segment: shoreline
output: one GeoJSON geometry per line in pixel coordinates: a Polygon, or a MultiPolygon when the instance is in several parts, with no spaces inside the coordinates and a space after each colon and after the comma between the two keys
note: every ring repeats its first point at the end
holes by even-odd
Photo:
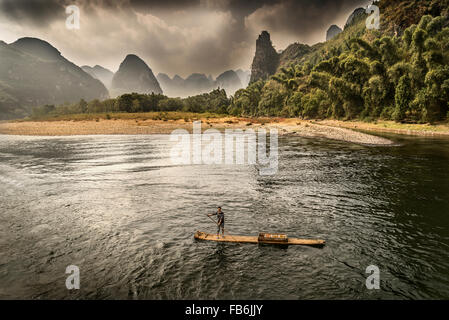
{"type": "Polygon", "coordinates": [[[449,123],[445,124],[444,123],[436,125],[422,124],[399,124],[392,121],[380,121],[373,123],[369,123],[358,121],[321,120],[320,120],[315,123],[335,127],[358,130],[381,133],[390,133],[411,136],[434,137],[449,137],[449,123]]]}
{"type": "Polygon", "coordinates": [[[192,133],[194,120],[200,120],[202,131],[209,129],[215,129],[222,131],[229,129],[254,130],[263,129],[268,130],[273,128],[277,129],[280,136],[290,135],[311,138],[323,138],[351,143],[382,146],[394,145],[395,143],[388,139],[349,129],[308,120],[276,118],[254,118],[230,117],[199,117],[193,120],[175,119],[156,120],[136,117],[135,118],[121,119],[107,119],[97,118],[85,120],[53,120],[25,121],[21,120],[0,122],[0,134],[32,136],[61,136],[84,135],[147,134],[169,134],[176,129],[184,129],[192,133]]]}

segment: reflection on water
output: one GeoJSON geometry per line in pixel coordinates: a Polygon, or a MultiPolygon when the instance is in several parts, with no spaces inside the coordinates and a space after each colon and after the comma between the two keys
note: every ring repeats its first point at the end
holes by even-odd
{"type": "Polygon", "coordinates": [[[146,136],[18,137],[0,135],[0,298],[175,299],[255,299],[430,298],[449,298],[449,169],[449,141],[393,137],[402,144],[397,147],[368,147],[323,140],[313,140],[294,137],[279,140],[279,172],[272,176],[260,176],[255,166],[196,165],[175,166],[169,161],[170,144],[168,135],[146,136]],[[292,236],[327,239],[327,245],[322,249],[303,247],[280,248],[263,246],[196,242],[192,237],[196,230],[215,232],[215,227],[204,215],[211,212],[221,204],[226,214],[226,228],[234,234],[256,235],[259,231],[284,232],[292,236]],[[79,266],[81,273],[81,290],[69,292],[65,287],[65,268],[72,264],[79,266]],[[381,273],[381,290],[366,290],[366,266],[377,265],[381,273]]]}

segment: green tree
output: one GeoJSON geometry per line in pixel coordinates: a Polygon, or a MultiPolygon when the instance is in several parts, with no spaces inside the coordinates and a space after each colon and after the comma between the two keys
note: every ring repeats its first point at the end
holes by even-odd
{"type": "Polygon", "coordinates": [[[139,99],[133,99],[132,102],[131,112],[136,113],[142,111],[141,105],[139,99]]]}
{"type": "Polygon", "coordinates": [[[132,112],[133,104],[133,98],[131,94],[126,94],[122,95],[116,99],[116,108],[118,111],[125,112],[132,112]]]}
{"type": "Polygon", "coordinates": [[[371,77],[368,82],[363,89],[363,93],[364,103],[365,108],[361,116],[363,118],[367,117],[371,117],[375,118],[379,117],[381,113],[384,106],[388,105],[392,102],[389,99],[389,84],[383,76],[376,75],[371,77]]]}
{"type": "Polygon", "coordinates": [[[280,91],[280,85],[273,81],[268,81],[263,90],[260,101],[258,105],[257,114],[259,116],[274,116],[278,115],[278,112],[283,108],[286,95],[285,91],[280,91]]]}
{"type": "Polygon", "coordinates": [[[98,99],[93,99],[95,100],[90,101],[87,106],[87,113],[99,113],[103,111],[102,104],[98,99]]]}
{"type": "Polygon", "coordinates": [[[88,103],[83,99],[81,99],[78,104],[79,112],[82,113],[87,113],[88,111],[88,103]]]}
{"type": "Polygon", "coordinates": [[[443,119],[446,114],[448,110],[449,92],[449,66],[441,66],[436,69],[432,70],[428,72],[425,78],[426,94],[427,101],[425,109],[423,113],[423,121],[433,122],[439,119],[443,119]]]}
{"type": "Polygon", "coordinates": [[[289,91],[293,91],[297,89],[299,85],[300,81],[300,78],[304,76],[303,72],[299,65],[291,65],[290,67],[286,68],[281,68],[279,73],[275,74],[277,75],[272,76],[272,79],[281,84],[285,87],[285,89],[289,91]]]}
{"type": "Polygon", "coordinates": [[[410,79],[406,74],[400,78],[398,85],[396,89],[395,98],[395,105],[394,120],[398,122],[405,120],[406,116],[406,113],[413,98],[411,90],[411,83],[410,79]]]}

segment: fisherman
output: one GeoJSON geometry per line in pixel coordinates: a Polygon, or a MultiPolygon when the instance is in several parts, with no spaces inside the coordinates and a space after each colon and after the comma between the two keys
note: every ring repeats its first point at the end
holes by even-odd
{"type": "Polygon", "coordinates": [[[218,219],[217,226],[218,226],[217,233],[217,238],[219,238],[220,229],[222,230],[222,234],[224,238],[224,214],[221,208],[222,207],[218,207],[217,212],[212,214],[208,214],[209,217],[216,215],[218,219]]]}

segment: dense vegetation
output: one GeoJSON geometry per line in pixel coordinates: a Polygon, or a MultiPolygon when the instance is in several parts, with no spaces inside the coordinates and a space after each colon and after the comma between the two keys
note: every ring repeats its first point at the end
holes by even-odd
{"type": "Polygon", "coordinates": [[[378,31],[364,31],[360,36],[360,27],[364,21],[360,21],[353,31],[358,36],[348,39],[348,31],[344,32],[339,39],[329,44],[323,49],[315,52],[302,62],[285,67],[268,81],[251,83],[247,88],[236,92],[229,110],[232,114],[243,114],[257,116],[284,116],[309,118],[362,119],[375,119],[379,118],[412,122],[432,122],[448,118],[449,84],[449,31],[446,18],[425,15],[417,25],[412,25],[404,31],[402,36],[386,36],[378,31]],[[311,65],[312,58],[316,64],[311,65]]]}
{"type": "Polygon", "coordinates": [[[160,94],[142,94],[134,93],[121,95],[115,99],[109,99],[102,101],[96,99],[88,102],[82,99],[78,103],[61,105],[57,106],[51,105],[46,105],[32,108],[32,118],[38,118],[52,116],[58,116],[72,114],[95,113],[104,113],[125,112],[129,113],[152,112],[156,111],[160,112],[177,111],[201,113],[206,112],[220,114],[227,114],[227,108],[231,102],[224,89],[216,89],[211,92],[183,99],[179,98],[170,98],[160,94]]]}

